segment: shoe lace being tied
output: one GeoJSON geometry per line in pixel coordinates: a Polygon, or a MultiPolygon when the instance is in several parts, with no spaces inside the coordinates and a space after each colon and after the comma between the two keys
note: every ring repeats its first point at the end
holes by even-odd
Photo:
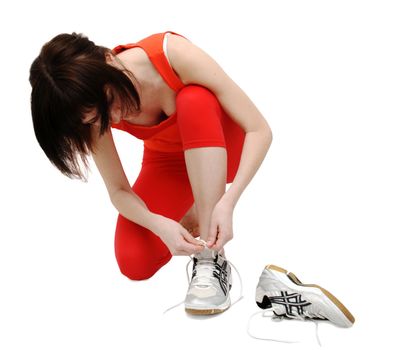
{"type": "MultiPolygon", "coordinates": [[[[202,280],[205,279],[211,278],[211,276],[216,276],[221,273],[226,273],[217,263],[210,260],[200,259],[195,266],[195,270],[197,273],[198,278],[202,280]]],[[[238,302],[243,298],[243,287],[242,280],[240,274],[235,266],[226,258],[227,263],[235,270],[239,279],[240,285],[240,295],[236,301],[232,302],[231,306],[235,305],[238,302]]],[[[189,274],[189,264],[195,260],[189,255],[190,259],[186,265],[186,269],[188,284],[192,281],[189,274]]],[[[179,306],[184,303],[184,300],[170,307],[163,312],[163,314],[179,306]]],[[[205,245],[206,247],[206,242],[202,241],[205,245]]]]}
{"type": "Polygon", "coordinates": [[[193,276],[196,275],[199,281],[204,282],[204,281],[208,282],[212,276],[218,278],[220,274],[224,274],[226,277],[227,273],[226,270],[221,267],[217,262],[211,259],[199,259],[196,261],[192,258],[187,264],[186,269],[187,277],[190,284],[190,279],[188,269],[189,264],[194,260],[195,262],[195,268],[193,271],[193,276]]]}
{"type": "Polygon", "coordinates": [[[305,316],[310,317],[305,310],[303,315],[296,315],[298,314],[290,315],[289,314],[283,315],[277,315],[275,312],[277,308],[273,307],[268,309],[256,312],[250,316],[247,327],[247,332],[249,336],[255,339],[268,341],[272,341],[284,343],[299,343],[299,341],[284,340],[282,339],[264,338],[258,337],[250,333],[250,328],[251,320],[255,315],[262,314],[262,317],[271,317],[272,321],[280,321],[286,318],[290,318],[299,320],[304,321],[312,321],[315,325],[315,335],[319,346],[322,346],[319,336],[318,331],[318,321],[311,318],[307,320],[305,316]],[[267,316],[265,314],[270,311],[273,311],[273,315],[267,316]]]}

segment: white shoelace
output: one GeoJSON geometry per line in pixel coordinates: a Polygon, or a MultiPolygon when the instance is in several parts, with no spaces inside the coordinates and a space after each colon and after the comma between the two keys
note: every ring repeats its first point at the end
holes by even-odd
{"type": "MultiPolygon", "coordinates": [[[[241,300],[243,297],[243,287],[242,280],[240,274],[235,266],[227,259],[226,260],[231,267],[235,270],[238,276],[240,284],[240,295],[237,300],[231,303],[231,307],[241,300]]],[[[186,268],[187,277],[188,283],[188,285],[191,281],[189,274],[189,265],[193,260],[193,259],[190,255],[190,261],[187,263],[186,268]]],[[[205,266],[201,265],[201,269],[203,268],[210,275],[212,275],[213,271],[213,267],[206,265],[205,266]]],[[[163,312],[163,314],[183,304],[184,300],[170,307],[163,312]]],[[[207,243],[205,241],[201,240],[200,240],[206,247],[207,243]]],[[[204,276],[208,274],[200,274],[204,276]]]]}
{"type": "MultiPolygon", "coordinates": [[[[281,339],[267,338],[262,338],[251,334],[250,329],[251,320],[255,315],[262,314],[262,317],[271,317],[271,321],[280,321],[286,318],[283,316],[278,316],[274,313],[270,316],[265,316],[266,313],[270,311],[275,311],[275,307],[269,309],[263,310],[256,312],[250,316],[248,321],[247,328],[247,332],[249,336],[255,339],[267,341],[271,341],[285,343],[298,343],[301,341],[294,341],[281,339]]],[[[319,336],[318,331],[318,321],[311,318],[307,319],[299,315],[287,315],[286,317],[295,319],[303,321],[312,321],[315,325],[315,335],[319,346],[322,346],[319,336]]],[[[228,263],[236,272],[238,276],[240,284],[240,295],[235,301],[231,303],[231,306],[235,305],[239,301],[244,298],[243,293],[243,285],[242,280],[240,274],[235,266],[227,259],[226,259],[228,263]]],[[[190,259],[186,266],[188,285],[191,281],[189,273],[189,264],[194,260],[190,255],[190,259]]],[[[202,269],[204,269],[209,275],[212,274],[213,269],[214,268],[208,265],[202,266],[201,264],[202,269]]],[[[170,307],[163,312],[164,314],[173,309],[183,304],[184,300],[170,307]]],[[[206,248],[207,243],[201,239],[206,248]]],[[[207,276],[207,274],[200,274],[203,276],[207,276]]],[[[306,313],[305,316],[309,316],[306,313]]]]}
{"type": "MultiPolygon", "coordinates": [[[[280,321],[286,318],[284,317],[286,316],[277,316],[277,315],[273,313],[273,315],[269,316],[265,316],[266,313],[270,311],[275,312],[275,307],[268,309],[256,312],[250,316],[247,327],[247,332],[249,336],[255,339],[268,341],[272,341],[284,343],[298,343],[301,341],[294,341],[281,339],[265,338],[258,337],[252,334],[251,335],[250,328],[251,320],[255,315],[262,314],[262,317],[271,317],[272,322],[273,321],[280,321]]],[[[307,319],[299,315],[287,315],[286,317],[295,319],[303,321],[310,321],[314,323],[315,325],[315,335],[319,346],[322,346],[319,336],[318,331],[318,321],[313,319],[307,319]]]]}

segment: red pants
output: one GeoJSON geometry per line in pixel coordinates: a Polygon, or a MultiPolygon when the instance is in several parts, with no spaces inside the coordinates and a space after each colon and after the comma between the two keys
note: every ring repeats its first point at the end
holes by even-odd
{"type": "MultiPolygon", "coordinates": [[[[237,171],[244,142],[244,130],[230,118],[222,108],[214,94],[209,90],[200,86],[193,85],[184,87],[177,95],[176,100],[177,122],[183,150],[178,152],[160,152],[144,147],[144,151],[141,172],[132,187],[133,191],[145,202],[150,211],[165,216],[179,222],[193,204],[194,200],[185,162],[184,151],[191,148],[214,146],[225,147],[227,151],[227,183],[231,183],[237,171]]],[[[157,235],[145,228],[127,219],[119,213],[115,235],[115,254],[120,270],[124,275],[133,280],[140,280],[150,278],[171,259],[172,255],[167,247],[157,235]]]]}

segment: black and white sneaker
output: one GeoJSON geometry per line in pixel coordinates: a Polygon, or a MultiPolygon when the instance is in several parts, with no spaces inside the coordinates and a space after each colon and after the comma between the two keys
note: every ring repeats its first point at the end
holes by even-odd
{"type": "Polygon", "coordinates": [[[274,265],[267,265],[260,276],[256,291],[256,302],[259,307],[263,309],[272,309],[274,313],[277,317],[284,317],[302,319],[327,320],[340,327],[351,327],[355,321],[354,317],[342,303],[338,299],[325,289],[315,284],[304,284],[293,274],[284,269],[274,265]]]}
{"type": "Polygon", "coordinates": [[[193,256],[193,263],[192,276],[184,303],[186,312],[196,315],[209,315],[223,312],[229,308],[231,304],[230,295],[230,291],[232,284],[231,268],[226,258],[215,251],[205,247],[204,251],[193,256]]]}

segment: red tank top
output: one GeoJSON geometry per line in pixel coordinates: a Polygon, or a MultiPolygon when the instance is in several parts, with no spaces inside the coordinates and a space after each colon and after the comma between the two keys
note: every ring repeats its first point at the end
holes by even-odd
{"type": "MultiPolygon", "coordinates": [[[[154,150],[168,152],[177,152],[182,151],[182,143],[176,121],[176,112],[156,125],[150,126],[145,126],[132,124],[123,120],[117,124],[111,124],[111,127],[127,132],[139,139],[143,140],[146,147],[154,150]]],[[[176,74],[170,65],[165,55],[163,48],[163,42],[165,34],[169,32],[176,35],[183,35],[170,31],[159,33],[151,35],[135,43],[117,46],[111,51],[117,54],[127,49],[138,47],[143,49],[158,72],[171,89],[177,92],[185,86],[176,74]]]]}

